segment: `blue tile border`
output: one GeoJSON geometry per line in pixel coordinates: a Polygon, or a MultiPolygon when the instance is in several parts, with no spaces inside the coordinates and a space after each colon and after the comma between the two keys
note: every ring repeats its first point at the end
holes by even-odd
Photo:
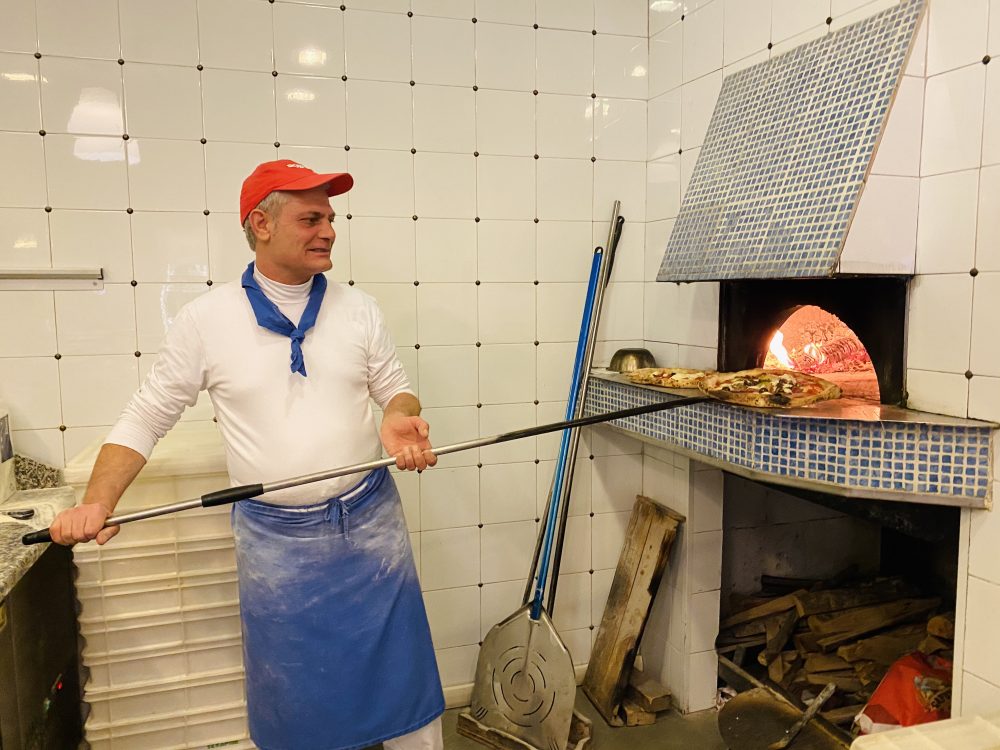
{"type": "MultiPolygon", "coordinates": [[[[990,498],[990,443],[993,427],[966,425],[792,417],[718,403],[707,403],[611,422],[620,428],[732,465],[779,478],[827,484],[885,495],[889,494],[934,496],[985,502],[990,498]]],[[[590,377],[584,414],[591,415],[673,399],[670,394],[598,378],[590,377]]]]}

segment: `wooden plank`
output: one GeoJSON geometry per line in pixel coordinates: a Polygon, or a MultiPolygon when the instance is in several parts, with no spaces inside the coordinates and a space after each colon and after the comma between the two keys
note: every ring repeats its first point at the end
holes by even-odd
{"type": "Polygon", "coordinates": [[[850,662],[836,655],[831,655],[818,653],[808,655],[805,660],[805,668],[808,673],[818,673],[851,669],[850,662]]]}
{"type": "Polygon", "coordinates": [[[620,706],[655,593],[662,577],[677,530],[684,517],[646,497],[638,496],[634,506],[602,619],[582,685],[583,690],[605,720],[613,726],[622,726],[620,706]]]}
{"type": "Polygon", "coordinates": [[[903,618],[924,614],[940,604],[940,598],[910,598],[891,602],[860,607],[842,611],[809,616],[807,620],[810,630],[821,635],[827,635],[860,631],[866,632],[901,622],[903,618]]]}
{"type": "Polygon", "coordinates": [[[720,627],[724,629],[728,628],[757,619],[779,614],[795,607],[795,597],[807,593],[804,589],[790,594],[776,598],[741,612],[735,613],[721,622],[720,627]]]}
{"type": "Polygon", "coordinates": [[[863,685],[853,670],[841,670],[843,671],[827,672],[813,674],[807,673],[806,680],[809,684],[816,685],[825,685],[831,682],[835,684],[838,689],[848,693],[855,692],[862,689],[863,685]]]}
{"type": "Polygon", "coordinates": [[[626,699],[622,702],[622,706],[625,716],[625,726],[641,726],[654,724],[656,720],[656,713],[647,711],[626,699]]]}
{"type": "Polygon", "coordinates": [[[626,693],[626,699],[647,712],[655,713],[669,709],[671,705],[671,691],[656,680],[645,676],[640,672],[633,670],[626,693]]]}
{"type": "Polygon", "coordinates": [[[881,664],[890,665],[901,656],[914,650],[924,637],[925,627],[920,622],[896,628],[890,631],[841,646],[837,649],[837,655],[849,662],[864,660],[876,661],[881,664]]]}
{"type": "MultiPolygon", "coordinates": [[[[903,623],[925,614],[939,605],[939,599],[926,599],[922,600],[902,600],[913,604],[896,609],[895,614],[888,616],[883,612],[879,618],[875,618],[851,631],[831,635],[819,638],[817,642],[821,650],[828,651],[850,642],[857,640],[874,631],[903,623]]],[[[901,603],[896,602],[885,605],[877,605],[881,607],[895,607],[901,603]]],[[[823,617],[822,614],[814,617],[823,617]]]]}
{"type": "Polygon", "coordinates": [[[919,592],[910,584],[900,578],[892,578],[884,580],[848,588],[833,589],[808,592],[794,597],[796,608],[800,617],[854,608],[867,605],[881,603],[916,596],[919,592]]]}
{"type": "Polygon", "coordinates": [[[797,614],[793,609],[789,611],[766,620],[766,646],[765,651],[769,661],[779,653],[783,651],[799,619],[797,614]]]}

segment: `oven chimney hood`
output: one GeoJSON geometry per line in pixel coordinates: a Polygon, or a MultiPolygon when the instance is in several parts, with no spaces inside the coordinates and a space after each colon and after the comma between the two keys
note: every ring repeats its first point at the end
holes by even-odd
{"type": "MultiPolygon", "coordinates": [[[[726,77],[663,258],[656,281],[704,281],[734,279],[819,278],[851,273],[912,273],[912,268],[890,268],[865,258],[865,250],[849,264],[843,250],[857,211],[924,9],[924,0],[905,0],[891,8],[776,57],[726,77]]],[[[902,178],[912,190],[889,190],[889,201],[911,201],[915,237],[898,241],[915,243],[916,174],[911,180],[902,178]]]]}

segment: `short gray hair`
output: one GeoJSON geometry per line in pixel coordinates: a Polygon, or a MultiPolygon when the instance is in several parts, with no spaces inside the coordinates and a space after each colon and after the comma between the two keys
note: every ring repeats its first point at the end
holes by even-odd
{"type": "MultiPolygon", "coordinates": [[[[266,196],[253,210],[259,210],[274,217],[278,215],[282,207],[287,201],[289,197],[289,193],[284,191],[273,191],[266,196]]],[[[250,216],[249,214],[243,223],[243,227],[247,241],[252,251],[256,250],[256,237],[250,223],[250,216]]]]}

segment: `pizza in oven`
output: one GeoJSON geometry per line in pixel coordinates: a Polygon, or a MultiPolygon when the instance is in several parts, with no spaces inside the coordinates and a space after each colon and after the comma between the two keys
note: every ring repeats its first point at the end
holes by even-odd
{"type": "Polygon", "coordinates": [[[746,406],[790,408],[814,403],[825,400],[840,398],[841,390],[836,384],[811,375],[795,371],[768,369],[752,369],[735,372],[709,374],[701,382],[700,387],[703,392],[714,398],[746,406]]]}
{"type": "Polygon", "coordinates": [[[706,371],[693,369],[679,368],[643,368],[626,373],[626,377],[633,383],[670,388],[686,388],[693,389],[698,388],[702,380],[707,375],[706,371]]]}

